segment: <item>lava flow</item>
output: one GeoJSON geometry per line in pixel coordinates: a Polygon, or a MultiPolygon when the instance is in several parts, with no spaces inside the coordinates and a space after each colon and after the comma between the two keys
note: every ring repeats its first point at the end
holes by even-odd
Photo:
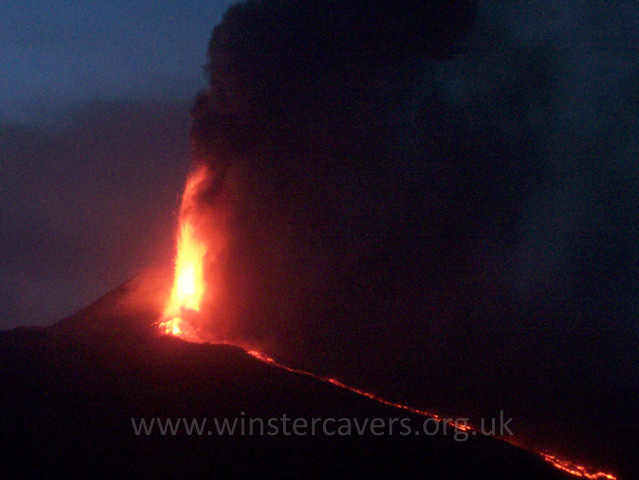
{"type": "MultiPolygon", "coordinates": [[[[445,422],[452,427],[465,432],[470,431],[474,436],[482,433],[478,430],[470,425],[457,423],[451,418],[444,418],[441,416],[427,411],[389,400],[373,393],[350,386],[332,377],[321,377],[307,371],[282,364],[272,358],[254,350],[247,350],[248,354],[266,363],[296,374],[304,375],[334,385],[383,404],[415,414],[425,417],[433,418],[439,422],[445,422]]],[[[617,480],[617,477],[609,473],[602,472],[564,459],[561,459],[542,450],[534,451],[542,458],[556,468],[574,476],[591,480],[617,480]]],[[[508,442],[504,437],[502,440],[508,442]]]]}
{"type": "Polygon", "coordinates": [[[188,319],[195,316],[200,310],[205,291],[204,268],[204,262],[208,250],[207,245],[198,235],[198,221],[197,196],[205,187],[209,174],[207,167],[203,165],[196,169],[188,176],[181,202],[179,214],[179,223],[176,242],[175,275],[171,293],[159,325],[162,332],[196,342],[200,341],[195,328],[188,319]]]}
{"type": "MultiPolygon", "coordinates": [[[[205,166],[200,166],[188,176],[179,213],[179,224],[177,236],[177,249],[175,263],[175,275],[172,290],[159,325],[160,333],[176,336],[193,343],[208,343],[203,337],[203,333],[193,322],[200,310],[208,286],[204,274],[206,257],[211,247],[199,234],[202,220],[198,211],[197,196],[206,186],[210,173],[205,166]]],[[[270,357],[255,350],[245,350],[249,355],[266,363],[293,373],[311,377],[347,390],[380,403],[415,414],[447,423],[454,428],[479,434],[480,432],[468,425],[453,423],[452,419],[386,399],[373,393],[350,386],[334,378],[319,376],[307,371],[282,364],[270,357]]],[[[538,455],[556,468],[574,476],[594,480],[617,480],[614,475],[598,471],[557,457],[541,450],[536,450],[538,455]]]]}
{"type": "Polygon", "coordinates": [[[592,480],[599,480],[603,479],[612,480],[618,480],[615,476],[611,474],[603,472],[595,472],[590,470],[585,466],[576,464],[572,462],[562,459],[543,451],[536,452],[546,461],[551,464],[556,468],[577,477],[586,478],[592,480]]]}

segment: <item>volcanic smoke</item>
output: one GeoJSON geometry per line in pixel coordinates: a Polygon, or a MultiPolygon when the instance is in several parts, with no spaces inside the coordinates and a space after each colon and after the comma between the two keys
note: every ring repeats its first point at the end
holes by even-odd
{"type": "MultiPolygon", "coordinates": [[[[476,18],[476,0],[393,2],[293,2],[266,0],[242,3],[230,8],[210,39],[207,69],[210,86],[194,106],[192,130],[197,162],[187,179],[179,213],[173,286],[158,324],[162,333],[198,343],[226,341],[243,344],[255,358],[295,373],[308,375],[390,406],[436,418],[444,418],[310,372],[334,369],[335,365],[317,361],[304,369],[292,368],[291,348],[315,360],[326,352],[351,355],[349,364],[387,372],[375,356],[390,349],[388,356],[422,362],[446,368],[462,350],[456,343],[450,357],[442,356],[437,342],[408,350],[401,345],[408,331],[413,345],[432,336],[439,339],[459,321],[475,328],[508,314],[497,269],[491,266],[492,257],[477,252],[477,242],[513,242],[501,229],[517,224],[519,212],[524,208],[529,180],[538,167],[528,161],[526,133],[485,132],[484,105],[478,121],[466,123],[466,118],[440,99],[415,101],[413,90],[419,67],[454,57],[476,18]],[[232,206],[212,201],[220,162],[229,167],[234,178],[232,206]],[[401,121],[407,110],[415,113],[408,128],[401,121]],[[283,364],[268,356],[276,347],[283,364]],[[226,215],[232,210],[234,217],[226,232],[226,215]],[[238,321],[228,336],[228,318],[238,321]],[[415,145],[405,145],[408,136],[417,139],[415,145]],[[274,347],[255,348],[265,342],[274,347]],[[398,129],[409,132],[397,138],[398,129]]],[[[615,479],[613,475],[592,470],[538,450],[546,462],[577,477],[615,479]]],[[[464,345],[470,355],[480,355],[472,342],[464,345]]]]}
{"type": "MultiPolygon", "coordinates": [[[[192,343],[206,343],[208,338],[201,325],[197,324],[208,285],[204,274],[207,255],[212,250],[209,246],[207,238],[200,229],[203,223],[202,208],[198,204],[198,198],[205,190],[211,175],[207,166],[200,164],[188,175],[181,202],[179,214],[176,246],[174,283],[170,295],[167,300],[163,316],[159,324],[160,333],[175,336],[192,343]]],[[[266,363],[296,374],[307,376],[347,390],[385,405],[437,420],[439,422],[445,421],[451,426],[460,430],[477,432],[473,427],[466,425],[459,425],[440,415],[384,398],[374,393],[350,386],[332,377],[323,377],[308,371],[280,363],[271,357],[253,349],[245,350],[253,357],[266,363]]],[[[556,468],[577,477],[593,480],[617,480],[614,475],[584,466],[556,456],[541,450],[535,450],[538,455],[556,468]]]]}

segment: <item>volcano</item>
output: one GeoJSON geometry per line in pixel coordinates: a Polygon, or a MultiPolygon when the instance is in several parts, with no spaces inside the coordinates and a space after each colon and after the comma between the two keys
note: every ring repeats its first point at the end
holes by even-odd
{"type": "Polygon", "coordinates": [[[134,310],[126,305],[136,282],[131,280],[76,314],[46,328],[23,328],[0,332],[0,377],[2,384],[2,478],[35,478],[53,474],[70,478],[251,478],[326,478],[331,474],[353,478],[557,479],[574,477],[557,469],[537,455],[504,442],[430,419],[427,433],[424,417],[380,402],[334,384],[259,360],[237,346],[189,343],[175,337],[158,335],[157,314],[152,308],[134,310]],[[233,435],[227,430],[235,425],[233,435]]]}

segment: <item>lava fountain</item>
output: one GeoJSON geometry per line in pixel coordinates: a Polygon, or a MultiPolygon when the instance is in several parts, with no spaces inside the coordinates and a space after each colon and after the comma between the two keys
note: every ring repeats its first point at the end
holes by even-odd
{"type": "Polygon", "coordinates": [[[207,254],[210,250],[206,236],[202,234],[202,214],[199,209],[198,197],[206,188],[210,174],[208,168],[204,165],[199,165],[188,175],[181,203],[179,213],[179,221],[176,242],[175,270],[172,289],[159,324],[160,329],[163,333],[181,337],[190,341],[201,342],[197,327],[193,323],[201,309],[206,287],[204,272],[207,254]]]}

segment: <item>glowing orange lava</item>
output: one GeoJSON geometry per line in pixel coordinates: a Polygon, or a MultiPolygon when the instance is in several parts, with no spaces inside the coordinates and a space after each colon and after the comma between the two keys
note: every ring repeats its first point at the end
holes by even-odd
{"type": "Polygon", "coordinates": [[[179,212],[179,224],[176,242],[175,274],[172,290],[159,326],[163,333],[181,337],[193,341],[197,341],[197,336],[194,326],[190,323],[189,318],[193,318],[200,310],[205,291],[206,284],[204,278],[204,263],[207,252],[207,244],[198,235],[197,195],[203,189],[209,174],[207,166],[200,166],[188,176],[179,212]]]}
{"type": "MultiPolygon", "coordinates": [[[[294,368],[279,363],[271,357],[265,355],[255,350],[248,350],[247,353],[255,358],[293,373],[309,376],[318,380],[329,383],[380,403],[418,415],[432,418],[440,422],[445,422],[450,426],[459,430],[476,434],[480,433],[477,429],[469,425],[456,423],[451,419],[447,418],[443,418],[437,414],[386,399],[373,393],[350,386],[332,377],[322,377],[301,369],[294,368]]],[[[557,457],[542,451],[535,452],[541,456],[544,460],[558,469],[575,476],[592,480],[617,480],[617,477],[611,474],[594,470],[584,466],[557,457]]],[[[504,437],[502,441],[509,441],[504,437]]]]}
{"type": "MultiPolygon", "coordinates": [[[[202,229],[200,214],[198,214],[197,195],[204,189],[210,174],[206,166],[200,166],[191,173],[187,179],[179,213],[179,224],[176,244],[175,274],[172,290],[159,325],[161,333],[176,336],[188,341],[199,343],[205,343],[200,331],[193,322],[200,311],[205,294],[209,294],[204,276],[204,268],[207,255],[218,252],[211,252],[205,236],[199,236],[202,229]]],[[[350,386],[334,378],[318,376],[310,372],[282,364],[256,350],[247,350],[248,354],[261,361],[293,373],[312,377],[318,380],[329,383],[380,403],[418,415],[432,418],[440,422],[444,422],[457,429],[478,434],[477,429],[466,424],[455,424],[451,419],[442,417],[433,413],[386,399],[373,393],[350,386]]],[[[537,450],[538,455],[556,468],[577,477],[593,480],[617,480],[614,475],[594,470],[560,458],[543,451],[537,450]]]]}
{"type": "Polygon", "coordinates": [[[591,470],[584,466],[562,459],[543,451],[536,452],[546,461],[553,465],[556,468],[577,477],[593,480],[599,480],[603,479],[612,480],[617,480],[617,477],[608,473],[591,470]]]}

